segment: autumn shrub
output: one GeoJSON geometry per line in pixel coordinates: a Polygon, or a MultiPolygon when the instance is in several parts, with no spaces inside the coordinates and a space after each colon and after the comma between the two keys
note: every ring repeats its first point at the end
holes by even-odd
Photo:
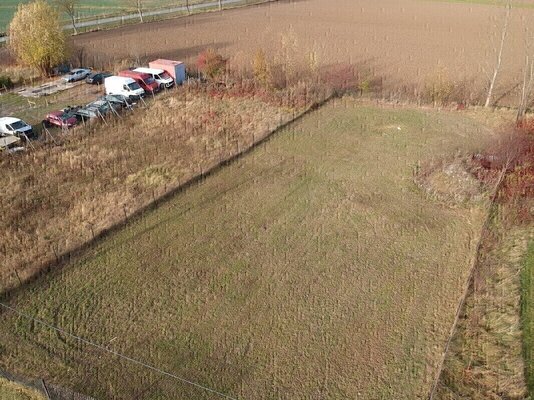
{"type": "MultiPolygon", "coordinates": [[[[325,85],[330,87],[334,90],[336,94],[341,95],[345,93],[358,91],[361,83],[359,79],[356,67],[354,65],[343,63],[326,66],[321,68],[318,71],[320,81],[325,85]]],[[[367,84],[366,90],[370,90],[371,87],[374,86],[374,82],[369,81],[367,84]]]]}
{"type": "Polygon", "coordinates": [[[38,69],[42,75],[50,75],[53,67],[67,59],[68,53],[68,49],[66,37],[63,28],[59,13],[45,0],[37,0],[33,2],[25,4],[19,4],[18,9],[14,16],[12,21],[9,26],[9,48],[20,64],[38,69]]]}
{"type": "Polygon", "coordinates": [[[263,50],[258,50],[254,56],[252,64],[254,77],[257,83],[262,86],[269,89],[272,85],[272,79],[270,67],[267,60],[266,56],[263,50]]]}
{"type": "Polygon", "coordinates": [[[526,120],[518,127],[513,126],[508,128],[491,144],[483,154],[478,154],[473,158],[481,167],[481,174],[495,174],[505,172],[498,192],[497,201],[508,209],[501,213],[508,224],[514,224],[534,222],[534,215],[531,210],[534,205],[534,133],[532,129],[534,125],[532,121],[526,120]]]}
{"type": "Polygon", "coordinates": [[[207,78],[214,80],[219,77],[225,72],[226,64],[227,60],[223,56],[216,52],[213,48],[209,48],[198,55],[196,65],[199,71],[207,78]]]}
{"type": "Polygon", "coordinates": [[[454,85],[447,74],[446,70],[441,69],[427,78],[424,85],[423,96],[423,101],[430,102],[435,105],[445,105],[452,101],[453,96],[455,89],[454,85]]]}

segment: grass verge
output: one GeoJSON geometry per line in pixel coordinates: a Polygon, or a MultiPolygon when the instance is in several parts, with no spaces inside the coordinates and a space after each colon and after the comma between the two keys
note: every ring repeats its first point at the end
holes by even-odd
{"type": "Polygon", "coordinates": [[[45,397],[40,393],[36,391],[22,386],[18,384],[12,382],[0,377],[0,399],[11,400],[45,400],[45,397]]]}
{"type": "Polygon", "coordinates": [[[521,308],[524,350],[525,366],[525,371],[527,386],[529,393],[534,394],[534,240],[531,240],[528,245],[528,248],[521,273],[521,308]]]}

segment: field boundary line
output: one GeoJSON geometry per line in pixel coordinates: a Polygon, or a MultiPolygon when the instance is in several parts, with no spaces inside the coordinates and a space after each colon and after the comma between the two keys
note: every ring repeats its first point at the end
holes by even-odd
{"type": "Polygon", "coordinates": [[[464,309],[464,306],[468,296],[474,280],[475,271],[477,270],[480,252],[491,218],[493,209],[498,192],[503,182],[506,173],[508,169],[508,165],[505,165],[501,171],[492,193],[486,212],[486,217],[481,229],[479,238],[475,249],[475,253],[468,277],[466,281],[464,292],[457,307],[455,318],[448,337],[443,351],[429,396],[429,400],[433,400],[436,393],[443,370],[444,364],[453,338],[455,334],[459,319],[464,309]]]}
{"type": "Polygon", "coordinates": [[[57,255],[49,260],[42,263],[36,271],[23,281],[11,286],[6,286],[0,290],[0,300],[6,299],[12,296],[16,296],[17,292],[22,290],[28,285],[36,281],[54,270],[60,270],[65,266],[75,257],[80,255],[94,246],[109,235],[119,230],[142,217],[145,213],[153,210],[171,199],[176,195],[182,192],[228,165],[238,160],[269,140],[274,135],[301,119],[310,113],[315,111],[323,106],[336,97],[336,93],[332,93],[320,101],[312,104],[307,107],[302,111],[294,114],[289,120],[282,122],[276,127],[266,131],[263,135],[253,135],[259,139],[253,141],[250,146],[242,148],[239,152],[225,159],[221,160],[204,171],[201,171],[197,174],[169,189],[143,206],[135,210],[124,218],[94,234],[92,238],[76,247],[57,255]]]}
{"type": "Polygon", "coordinates": [[[130,362],[154,371],[158,373],[175,379],[179,381],[209,392],[230,400],[239,400],[235,397],[233,397],[201,384],[178,376],[154,366],[128,356],[79,336],[50,324],[44,321],[22,312],[4,303],[0,302],[0,306],[20,316],[58,332],[73,338],[83,343],[109,353],[130,362]]]}
{"type": "MultiPolygon", "coordinates": [[[[197,3],[189,5],[189,14],[183,15],[172,15],[179,13],[188,12],[188,8],[186,5],[180,6],[157,7],[143,10],[142,14],[144,18],[148,17],[152,19],[143,22],[139,21],[135,22],[139,17],[139,13],[135,11],[113,14],[105,14],[82,18],[75,23],[77,29],[90,28],[73,36],[77,36],[100,30],[107,30],[119,28],[129,24],[144,24],[169,19],[191,16],[216,11],[220,11],[236,9],[265,4],[280,1],[278,0],[222,0],[223,9],[211,9],[218,6],[218,2],[215,0],[204,3],[197,3]],[[111,27],[105,27],[111,25],[111,27]]],[[[0,31],[0,46],[5,45],[8,40],[8,32],[7,31],[0,31]]],[[[66,31],[74,29],[73,23],[67,23],[61,26],[66,31]]]]}

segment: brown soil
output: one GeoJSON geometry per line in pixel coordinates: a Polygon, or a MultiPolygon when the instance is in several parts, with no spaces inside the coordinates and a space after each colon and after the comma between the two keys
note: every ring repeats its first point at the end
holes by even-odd
{"type": "MultiPolygon", "coordinates": [[[[370,74],[381,79],[385,90],[400,89],[406,94],[423,93],[439,79],[441,86],[444,80],[454,82],[459,96],[470,98],[480,98],[496,59],[504,12],[501,6],[408,0],[385,0],[378,2],[371,0],[338,0],[335,5],[325,0],[282,1],[265,5],[192,16],[80,35],[74,39],[75,46],[85,48],[85,63],[98,67],[126,57],[145,59],[164,57],[184,60],[191,63],[199,52],[207,46],[213,46],[229,57],[235,65],[249,66],[257,49],[263,47],[272,58],[279,54],[282,36],[294,38],[296,51],[302,53],[315,52],[320,65],[351,63],[358,65],[362,75],[370,74]]],[[[513,105],[516,101],[525,52],[524,47],[525,26],[533,25],[534,9],[516,8],[513,12],[501,70],[494,98],[502,104],[513,105]]],[[[0,54],[0,59],[8,60],[5,52],[0,54]]]]}

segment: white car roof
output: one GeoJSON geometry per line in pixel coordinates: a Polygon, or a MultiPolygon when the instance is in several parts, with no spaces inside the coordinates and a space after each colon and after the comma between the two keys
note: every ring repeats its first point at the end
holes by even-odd
{"type": "Polygon", "coordinates": [[[164,70],[163,69],[159,69],[142,67],[141,68],[137,68],[133,70],[136,72],[151,74],[160,74],[164,72],[164,70]]]}
{"type": "Polygon", "coordinates": [[[24,122],[23,121],[17,118],[11,117],[4,117],[0,118],[0,123],[5,124],[11,124],[20,121],[24,122]]]}
{"type": "Polygon", "coordinates": [[[120,81],[123,83],[129,84],[130,83],[135,83],[136,81],[132,78],[128,77],[116,76],[112,76],[105,78],[105,81],[111,80],[110,81],[116,80],[114,81],[120,81]]]}

